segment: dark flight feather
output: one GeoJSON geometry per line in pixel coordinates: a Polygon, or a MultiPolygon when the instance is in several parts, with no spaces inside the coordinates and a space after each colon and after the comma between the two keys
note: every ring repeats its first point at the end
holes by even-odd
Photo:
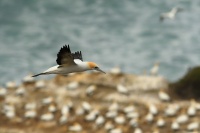
{"type": "Polygon", "coordinates": [[[83,61],[81,51],[78,51],[74,53],[71,53],[71,51],[69,45],[64,45],[60,50],[57,55],[57,59],[56,61],[58,65],[67,64],[72,64],[75,62],[72,60],[76,59],[79,59],[83,61]]]}

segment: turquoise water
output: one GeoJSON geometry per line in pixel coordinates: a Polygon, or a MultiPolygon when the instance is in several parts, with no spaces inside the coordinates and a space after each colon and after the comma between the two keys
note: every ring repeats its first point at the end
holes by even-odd
{"type": "MultiPolygon", "coordinates": [[[[164,76],[171,81],[177,80],[186,72],[189,67],[199,65],[200,59],[200,0],[169,0],[165,1],[159,0],[150,0],[146,1],[138,0],[128,0],[124,1],[118,0],[97,0],[95,1],[87,0],[9,0],[0,0],[0,67],[0,82],[2,85],[6,81],[14,80],[19,82],[23,77],[31,72],[36,73],[40,72],[51,66],[56,65],[56,55],[61,46],[69,43],[72,51],[82,50],[84,60],[97,62],[103,70],[107,71],[116,66],[120,66],[125,73],[141,74],[144,70],[149,70],[155,62],[160,61],[160,74],[164,76]],[[184,7],[184,11],[178,14],[175,20],[167,20],[162,23],[159,22],[159,14],[168,11],[175,6],[184,7]]],[[[43,78],[48,78],[44,76],[43,78]]]]}

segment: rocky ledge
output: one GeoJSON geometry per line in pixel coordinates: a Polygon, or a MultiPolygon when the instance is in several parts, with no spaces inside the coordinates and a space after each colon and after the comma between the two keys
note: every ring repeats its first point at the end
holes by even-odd
{"type": "Polygon", "coordinates": [[[83,133],[93,132],[98,133],[149,133],[153,132],[158,133],[164,133],[190,131],[199,131],[200,102],[199,103],[193,99],[185,101],[177,100],[169,95],[169,83],[162,76],[142,75],[137,75],[125,74],[121,72],[113,73],[111,72],[107,74],[95,73],[83,73],[71,74],[68,76],[56,76],[55,78],[48,80],[38,80],[28,76],[23,79],[21,84],[17,85],[13,82],[8,82],[5,88],[1,87],[0,90],[0,132],[5,133],[45,133],[49,132],[70,133],[78,132],[83,133]]]}

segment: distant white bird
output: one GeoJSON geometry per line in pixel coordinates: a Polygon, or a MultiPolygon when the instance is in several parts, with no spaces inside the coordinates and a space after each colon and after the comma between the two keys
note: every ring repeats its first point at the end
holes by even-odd
{"type": "Polygon", "coordinates": [[[151,122],[153,122],[154,118],[153,114],[152,113],[148,113],[145,117],[145,120],[150,123],[151,122]]]}
{"type": "Polygon", "coordinates": [[[165,122],[163,118],[158,118],[157,122],[157,126],[160,127],[161,127],[165,126],[165,122]]]}
{"type": "Polygon", "coordinates": [[[137,112],[130,112],[126,114],[126,117],[130,119],[133,118],[138,118],[139,117],[139,113],[137,112]]]}
{"type": "Polygon", "coordinates": [[[190,105],[187,110],[187,114],[190,116],[195,116],[196,114],[196,109],[194,105],[190,105]]]}
{"type": "Polygon", "coordinates": [[[179,7],[175,7],[171,9],[171,11],[164,13],[163,12],[160,16],[160,21],[162,21],[167,18],[170,19],[174,19],[177,13],[183,10],[184,9],[179,7]]]}
{"type": "Polygon", "coordinates": [[[141,129],[137,127],[136,129],[135,127],[134,133],[143,133],[141,129]]]}
{"type": "Polygon", "coordinates": [[[14,89],[17,87],[17,86],[15,82],[9,81],[11,82],[7,82],[6,84],[6,88],[11,89],[9,88],[14,89]]]}
{"type": "Polygon", "coordinates": [[[86,111],[90,111],[92,108],[92,107],[88,102],[84,101],[82,104],[83,109],[86,111]]]}
{"type": "Polygon", "coordinates": [[[121,69],[119,67],[115,67],[111,69],[110,72],[112,74],[117,75],[121,73],[121,69]]]}
{"type": "Polygon", "coordinates": [[[69,114],[69,110],[70,110],[68,106],[66,105],[65,105],[61,107],[61,113],[62,115],[66,115],[69,114]]]}
{"type": "Polygon", "coordinates": [[[31,103],[26,103],[25,105],[25,109],[28,110],[35,110],[37,106],[38,105],[34,102],[29,102],[31,103]]]}
{"type": "Polygon", "coordinates": [[[66,45],[64,45],[60,50],[57,55],[57,59],[56,61],[58,65],[52,67],[41,73],[32,76],[35,77],[41,75],[53,74],[57,74],[66,75],[70,73],[77,72],[81,72],[89,70],[96,70],[105,73],[105,72],[100,69],[96,63],[92,62],[83,62],[83,60],[82,56],[81,51],[78,51],[74,53],[71,53],[70,47],[66,45]]]}
{"type": "Polygon", "coordinates": [[[123,109],[124,114],[125,113],[127,113],[135,111],[135,107],[132,105],[130,105],[126,107],[123,109]]]}
{"type": "Polygon", "coordinates": [[[138,119],[136,118],[134,118],[130,120],[129,123],[130,126],[135,128],[136,127],[138,126],[138,119]]]}
{"type": "Polygon", "coordinates": [[[15,94],[21,96],[25,94],[25,92],[26,92],[24,87],[20,87],[16,89],[18,90],[15,91],[15,94]]]}
{"type": "Polygon", "coordinates": [[[68,115],[61,115],[60,119],[59,117],[59,122],[61,125],[67,123],[68,119],[68,115]]]}
{"type": "Polygon", "coordinates": [[[178,122],[177,121],[173,121],[171,125],[171,129],[174,130],[179,130],[180,128],[180,126],[178,122]]]}
{"type": "Polygon", "coordinates": [[[198,128],[199,130],[199,124],[198,120],[196,121],[195,121],[191,123],[187,126],[187,130],[191,131],[192,130],[198,130],[199,132],[198,128]]]}
{"type": "Polygon", "coordinates": [[[54,119],[54,115],[51,113],[48,113],[41,115],[40,119],[44,121],[50,121],[54,119]]]}
{"type": "Polygon", "coordinates": [[[110,130],[114,128],[114,126],[112,122],[111,121],[107,121],[109,122],[106,122],[104,127],[106,130],[110,130]]]}
{"type": "Polygon", "coordinates": [[[79,87],[79,83],[75,81],[73,82],[72,82],[67,85],[67,89],[70,90],[74,90],[78,88],[79,87]]]}
{"type": "Polygon", "coordinates": [[[75,123],[74,125],[69,127],[69,130],[73,132],[78,132],[82,131],[82,127],[79,123],[75,123]]]}
{"type": "Polygon", "coordinates": [[[152,68],[151,67],[150,74],[156,76],[154,75],[158,75],[159,67],[159,61],[157,64],[156,62],[152,68]]]}
{"type": "Polygon", "coordinates": [[[0,88],[0,97],[3,96],[5,96],[7,93],[7,89],[3,88],[0,88]]]}
{"type": "Polygon", "coordinates": [[[114,128],[110,130],[109,133],[123,133],[122,129],[120,128],[114,128]]]}
{"type": "Polygon", "coordinates": [[[112,111],[117,111],[119,108],[119,106],[117,102],[113,102],[109,107],[109,109],[107,110],[112,111]]]}
{"type": "Polygon", "coordinates": [[[86,95],[89,96],[93,95],[97,87],[94,85],[90,85],[86,90],[86,95]]]}
{"type": "Polygon", "coordinates": [[[48,108],[48,111],[53,113],[57,111],[57,109],[55,105],[51,104],[48,108]]]}
{"type": "Polygon", "coordinates": [[[15,117],[16,115],[15,110],[10,110],[6,112],[5,111],[5,115],[6,117],[11,119],[15,117]]]}
{"type": "Polygon", "coordinates": [[[46,87],[44,86],[46,86],[44,81],[42,80],[38,80],[40,81],[37,81],[35,85],[36,89],[41,89],[46,87]]]}
{"type": "Polygon", "coordinates": [[[102,116],[98,116],[95,122],[96,125],[99,126],[100,126],[105,122],[105,118],[102,116]]]}
{"type": "Polygon", "coordinates": [[[149,112],[153,114],[153,115],[157,115],[158,114],[158,110],[156,106],[153,104],[149,104],[149,112]]]}
{"type": "Polygon", "coordinates": [[[106,117],[109,118],[115,118],[118,114],[118,112],[114,110],[110,110],[112,111],[108,111],[106,114],[106,117]]]}
{"type": "Polygon", "coordinates": [[[85,120],[88,121],[94,121],[99,113],[98,111],[94,110],[92,111],[87,115],[85,116],[85,120]]]}
{"type": "Polygon", "coordinates": [[[126,120],[124,116],[117,116],[118,117],[115,117],[114,121],[116,122],[114,123],[120,124],[124,124],[126,120]]]}
{"type": "Polygon", "coordinates": [[[174,105],[176,104],[172,104],[168,106],[164,111],[166,116],[175,116],[179,109],[179,106],[174,105]]]}
{"type": "Polygon", "coordinates": [[[187,115],[186,114],[182,114],[176,118],[176,120],[179,124],[186,123],[189,119],[187,115]]]}
{"type": "Polygon", "coordinates": [[[77,116],[78,114],[79,116],[84,114],[85,112],[85,111],[82,107],[78,107],[75,112],[77,116]]]}
{"type": "Polygon", "coordinates": [[[34,110],[29,110],[25,112],[24,117],[27,118],[35,118],[37,116],[37,112],[34,110]]]}
{"type": "Polygon", "coordinates": [[[44,98],[42,99],[42,103],[43,105],[47,105],[53,102],[54,100],[54,98],[52,97],[46,97],[48,98],[44,98]]]}
{"type": "Polygon", "coordinates": [[[128,89],[124,86],[120,84],[117,85],[117,90],[119,93],[127,95],[128,93],[128,89]]]}
{"type": "Polygon", "coordinates": [[[163,101],[170,101],[171,99],[169,95],[165,92],[163,91],[159,91],[158,94],[159,98],[163,101]]]}

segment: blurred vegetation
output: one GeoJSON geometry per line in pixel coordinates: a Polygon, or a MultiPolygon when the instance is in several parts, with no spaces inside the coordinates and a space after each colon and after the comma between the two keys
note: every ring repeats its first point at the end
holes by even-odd
{"type": "Polygon", "coordinates": [[[174,97],[184,99],[189,99],[193,98],[197,100],[200,100],[200,67],[195,67],[188,70],[188,71],[183,78],[182,78],[178,81],[170,84],[170,88],[169,90],[172,96],[176,96],[174,97]]]}

